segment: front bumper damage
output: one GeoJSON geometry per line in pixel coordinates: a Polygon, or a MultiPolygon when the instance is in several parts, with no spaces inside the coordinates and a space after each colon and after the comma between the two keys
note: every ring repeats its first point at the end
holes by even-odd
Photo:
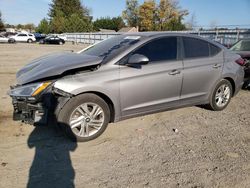
{"type": "Polygon", "coordinates": [[[16,121],[21,121],[28,124],[47,124],[48,120],[48,108],[46,108],[42,102],[31,101],[27,98],[29,97],[12,97],[12,102],[14,109],[13,116],[13,120],[16,121]]]}
{"type": "MultiPolygon", "coordinates": [[[[14,109],[13,116],[13,120],[16,121],[21,121],[27,124],[36,125],[47,125],[51,119],[55,120],[55,119],[63,106],[70,98],[72,96],[62,91],[55,89],[51,86],[47,90],[43,92],[38,96],[34,97],[12,96],[12,102],[14,109]]],[[[14,88],[13,86],[12,89],[14,88]]]]}

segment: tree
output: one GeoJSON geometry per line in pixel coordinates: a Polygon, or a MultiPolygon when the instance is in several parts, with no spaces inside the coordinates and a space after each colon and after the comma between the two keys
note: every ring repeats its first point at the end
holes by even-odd
{"type": "Polygon", "coordinates": [[[25,24],[23,29],[28,30],[31,32],[33,32],[35,30],[36,26],[32,23],[27,23],[29,24],[25,24]]]}
{"type": "Polygon", "coordinates": [[[26,24],[22,25],[24,24],[20,24],[16,25],[16,27],[17,29],[26,30],[30,32],[34,31],[36,27],[35,26],[34,24],[30,23],[26,24]]]}
{"type": "Polygon", "coordinates": [[[89,31],[92,29],[90,13],[89,9],[82,5],[80,0],[52,0],[52,2],[50,5],[49,13],[48,14],[51,26],[51,31],[55,33],[69,32],[78,32],[89,31]],[[79,24],[81,24],[77,26],[73,25],[74,23],[79,24]],[[75,19],[77,20],[72,20],[75,19]]]}
{"type": "Polygon", "coordinates": [[[41,20],[37,28],[36,27],[36,32],[46,34],[50,33],[50,25],[47,19],[45,18],[41,20]]]}
{"type": "Polygon", "coordinates": [[[182,22],[184,16],[188,15],[188,11],[186,10],[182,10],[178,5],[178,1],[166,0],[160,0],[160,2],[157,11],[157,19],[158,26],[157,30],[163,31],[170,30],[184,30],[185,28],[185,26],[182,22]]]}
{"type": "Polygon", "coordinates": [[[102,17],[100,18],[95,21],[94,21],[93,25],[95,30],[106,29],[118,31],[119,30],[123,27],[125,26],[125,24],[122,18],[120,17],[112,17],[114,18],[106,17],[102,17]]]}
{"type": "Polygon", "coordinates": [[[155,18],[156,4],[154,0],[147,0],[149,1],[145,1],[139,8],[139,21],[140,31],[150,31],[155,30],[155,18]]]}
{"type": "Polygon", "coordinates": [[[72,14],[67,20],[65,24],[64,32],[88,32],[92,31],[92,25],[85,21],[77,14],[72,14]]]}
{"type": "Polygon", "coordinates": [[[59,10],[56,10],[56,13],[54,17],[52,18],[50,23],[51,27],[51,31],[54,33],[63,33],[65,31],[65,27],[66,19],[64,16],[63,12],[59,10]]]}
{"type": "Polygon", "coordinates": [[[73,14],[76,14],[82,17],[89,17],[89,9],[82,5],[80,0],[52,0],[52,3],[48,5],[50,5],[49,13],[48,14],[50,18],[52,18],[58,15],[58,10],[62,11],[65,17],[68,18],[73,14]]]}
{"type": "Polygon", "coordinates": [[[138,26],[139,18],[139,7],[138,0],[126,0],[126,8],[122,13],[122,18],[126,21],[128,26],[132,27],[136,27],[138,26]]]}
{"type": "Polygon", "coordinates": [[[2,15],[0,11],[0,31],[4,29],[4,22],[3,24],[2,15]]]}

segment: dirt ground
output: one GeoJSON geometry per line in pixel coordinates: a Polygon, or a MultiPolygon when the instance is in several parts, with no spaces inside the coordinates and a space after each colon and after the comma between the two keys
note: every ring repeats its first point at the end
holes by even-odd
{"type": "Polygon", "coordinates": [[[228,108],[221,112],[213,112],[197,107],[185,108],[128,120],[109,125],[105,133],[96,140],[86,143],[73,143],[63,137],[61,133],[55,130],[52,124],[48,127],[35,127],[12,121],[12,108],[11,101],[6,93],[10,85],[15,84],[15,72],[29,61],[42,55],[57,51],[72,50],[80,50],[84,46],[67,44],[63,46],[41,46],[37,44],[0,44],[0,187],[6,188],[11,187],[21,188],[26,186],[35,188],[64,187],[137,187],[193,187],[250,187],[250,91],[246,90],[240,92],[232,101],[228,108]]]}

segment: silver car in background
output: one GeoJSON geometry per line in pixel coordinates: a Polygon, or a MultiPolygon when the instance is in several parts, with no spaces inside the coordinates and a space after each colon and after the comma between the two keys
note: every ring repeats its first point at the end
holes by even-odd
{"type": "Polygon", "coordinates": [[[232,97],[236,95],[243,85],[244,71],[242,66],[243,62],[239,55],[234,54],[219,44],[199,37],[186,34],[146,32],[146,33],[126,34],[111,38],[77,53],[70,52],[59,53],[39,58],[22,68],[17,74],[17,85],[12,86],[9,93],[13,100],[14,110],[14,120],[21,120],[27,123],[36,124],[47,124],[49,118],[56,119],[58,125],[73,141],[88,141],[98,137],[104,132],[109,123],[129,118],[186,106],[199,105],[205,105],[212,110],[219,111],[226,108],[232,97]]]}

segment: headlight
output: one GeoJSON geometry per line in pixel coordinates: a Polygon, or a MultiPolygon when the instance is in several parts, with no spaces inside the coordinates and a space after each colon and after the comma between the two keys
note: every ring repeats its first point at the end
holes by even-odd
{"type": "Polygon", "coordinates": [[[12,96],[17,96],[26,97],[35,96],[40,93],[48,87],[51,83],[52,82],[46,82],[42,83],[37,83],[24,86],[13,89],[9,92],[9,95],[12,96]]]}

